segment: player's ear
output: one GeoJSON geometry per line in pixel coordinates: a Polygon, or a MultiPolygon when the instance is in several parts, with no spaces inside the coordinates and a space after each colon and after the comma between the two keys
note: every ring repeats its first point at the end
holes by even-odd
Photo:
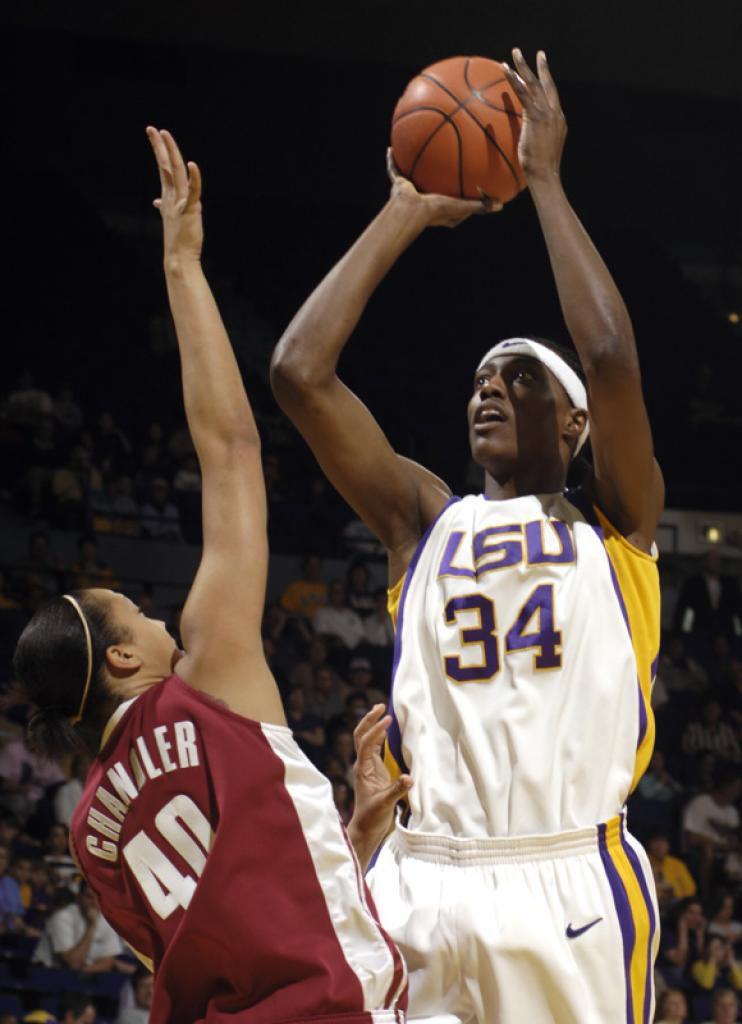
{"type": "Polygon", "coordinates": [[[106,652],[106,666],[110,674],[115,678],[126,678],[140,669],[142,665],[142,658],[133,644],[125,643],[118,643],[107,647],[106,652]]]}
{"type": "Polygon", "coordinates": [[[571,408],[568,412],[564,426],[563,436],[568,440],[572,440],[576,441],[580,436],[586,425],[588,417],[587,411],[576,408],[571,408]]]}

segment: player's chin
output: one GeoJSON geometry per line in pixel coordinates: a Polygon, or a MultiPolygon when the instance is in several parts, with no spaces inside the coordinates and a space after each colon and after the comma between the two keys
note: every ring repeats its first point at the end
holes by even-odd
{"type": "Polygon", "coordinates": [[[472,458],[482,468],[489,471],[493,465],[498,465],[515,460],[517,453],[517,447],[512,439],[507,436],[499,436],[493,433],[481,434],[471,429],[469,439],[472,458]]]}

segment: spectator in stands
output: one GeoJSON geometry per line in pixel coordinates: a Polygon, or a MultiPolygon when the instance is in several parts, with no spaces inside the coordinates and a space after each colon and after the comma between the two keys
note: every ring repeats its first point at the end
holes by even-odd
{"type": "Polygon", "coordinates": [[[0,803],[24,822],[29,818],[44,795],[46,788],[64,782],[64,776],[58,766],[29,752],[20,737],[9,740],[0,750],[0,803]]]}
{"type": "Polygon", "coordinates": [[[696,895],[696,884],[684,861],[669,854],[670,844],[668,836],[663,833],[657,833],[650,838],[646,848],[655,881],[660,911],[665,912],[675,901],[696,895]]]}
{"type": "Polygon", "coordinates": [[[74,398],[71,388],[67,385],[63,385],[59,390],[53,404],[53,415],[55,420],[69,436],[74,434],[83,426],[83,416],[81,408],[74,398]]]}
{"type": "MultiPolygon", "coordinates": [[[[346,779],[349,785],[352,786],[352,766],[355,759],[355,751],[352,731],[343,724],[336,726],[332,731],[328,730],[329,750],[329,756],[336,758],[340,765],[342,770],[336,774],[346,779]]],[[[324,770],[327,771],[327,763],[324,770]]]]}
{"type": "Polygon", "coordinates": [[[92,891],[84,884],[77,898],[73,903],[53,913],[46,923],[44,934],[33,953],[33,961],[49,967],[62,967],[91,974],[114,971],[130,974],[135,970],[132,964],[122,959],[123,950],[121,941],[114,931],[101,915],[92,891]]]}
{"type": "Polygon", "coordinates": [[[42,529],[36,529],[29,534],[27,551],[24,567],[25,573],[32,573],[47,595],[52,596],[59,593],[62,573],[62,562],[52,545],[49,533],[42,529]]]}
{"type": "Polygon", "coordinates": [[[54,908],[58,896],[58,892],[52,882],[50,868],[43,859],[39,858],[32,861],[29,876],[29,881],[31,892],[29,906],[26,911],[26,921],[29,927],[38,930],[43,929],[47,918],[54,908]]]}
{"type": "Polygon", "coordinates": [[[387,606],[387,591],[384,587],[374,590],[374,611],[363,620],[365,642],[373,646],[388,647],[394,645],[394,630],[387,606]]]}
{"type": "Polygon", "coordinates": [[[70,768],[70,778],[55,792],[53,804],[56,822],[69,829],[72,816],[82,794],[84,781],[91,763],[90,756],[79,754],[73,758],[70,768]]]}
{"type": "Polygon", "coordinates": [[[732,662],[731,683],[731,687],[726,702],[730,720],[733,721],[738,731],[742,729],[742,660],[736,659],[732,662]]]}
{"type": "Polygon", "coordinates": [[[317,610],[327,603],[327,585],[321,580],[321,560],[315,555],[308,555],[302,562],[302,574],[300,578],[289,583],[282,593],[280,600],[281,607],[292,615],[312,621],[317,610]]]}
{"type": "Polygon", "coordinates": [[[96,538],[89,534],[80,536],[78,543],[78,558],[71,568],[70,589],[75,590],[99,587],[110,589],[116,586],[117,582],[114,577],[113,571],[99,556],[96,538]]]}
{"type": "Polygon", "coordinates": [[[729,641],[725,635],[719,634],[713,638],[711,651],[705,660],[705,665],[712,687],[725,696],[731,692],[734,679],[734,667],[735,661],[732,655],[729,641]]]}
{"type": "Polygon", "coordinates": [[[666,768],[665,757],[662,751],[655,749],[646,773],[639,782],[637,789],[641,796],[646,800],[662,803],[668,803],[674,801],[683,788],[679,782],[674,778],[666,768]]]}
{"type": "Polygon", "coordinates": [[[694,962],[691,969],[691,975],[696,985],[703,990],[710,991],[721,985],[732,988],[736,991],[742,990],[742,967],[735,961],[732,945],[720,936],[707,935],[703,956],[694,962]]]}
{"type": "Polygon", "coordinates": [[[148,1024],[153,995],[154,981],[152,974],[140,967],[132,978],[130,983],[133,994],[132,1005],[121,1010],[115,1024],[148,1024]]]}
{"type": "Polygon", "coordinates": [[[30,518],[35,518],[42,513],[45,498],[54,470],[59,465],[59,451],[54,422],[52,416],[45,416],[39,420],[33,430],[26,457],[27,467],[23,489],[30,518]]]}
{"type": "Polygon", "coordinates": [[[53,400],[47,391],[37,386],[34,376],[29,370],[25,370],[20,377],[16,389],[9,394],[7,401],[7,415],[12,422],[20,425],[33,427],[41,418],[51,416],[53,412],[53,400]]]}
{"type": "Polygon", "coordinates": [[[331,647],[342,646],[349,650],[354,649],[363,639],[363,625],[359,615],[348,606],[344,582],[334,581],[330,584],[327,604],[317,610],[313,622],[316,632],[325,638],[331,647]]]}
{"type": "Polygon", "coordinates": [[[710,919],[708,927],[708,934],[719,935],[734,946],[742,942],[742,922],[734,918],[735,908],[734,896],[729,892],[722,892],[717,895],[714,910],[710,919]]]}
{"type": "Polygon", "coordinates": [[[713,698],[706,701],[703,706],[702,720],[690,722],[683,733],[682,742],[683,753],[694,756],[704,753],[710,753],[721,760],[737,763],[740,759],[740,747],[734,728],[727,722],[722,719],[722,706],[717,699],[713,698]]]}
{"type": "Polygon", "coordinates": [[[657,1010],[655,1020],[656,1024],[684,1024],[688,1019],[688,1006],[686,996],[680,988],[671,987],[666,989],[658,999],[657,1004],[657,1010]]]}
{"type": "Polygon", "coordinates": [[[704,1024],[734,1024],[738,1019],[739,1004],[738,997],[734,990],[729,988],[721,988],[714,992],[712,999],[712,1019],[704,1024]]]}
{"type": "Polygon", "coordinates": [[[289,690],[285,705],[287,723],[299,745],[314,760],[325,743],[325,731],[321,719],[307,710],[305,691],[303,687],[294,685],[289,690]]]}
{"type": "Polygon", "coordinates": [[[717,859],[736,853],[739,847],[740,817],[735,805],[740,796],[741,784],[738,771],[732,768],[719,769],[715,786],[711,793],[702,793],[692,799],[685,808],[683,814],[683,827],[685,840],[689,848],[697,851],[700,859],[699,873],[702,893],[708,894],[712,870],[717,859]]]}
{"type": "Polygon", "coordinates": [[[9,873],[10,861],[10,852],[7,846],[0,845],[0,934],[13,933],[22,933],[24,929],[24,919],[25,911],[21,899],[19,882],[9,873]]]}
{"type": "Polygon", "coordinates": [[[362,620],[373,613],[375,606],[375,597],[370,585],[370,574],[366,563],[360,560],[355,560],[350,563],[346,576],[346,590],[348,606],[360,616],[362,620]]]}
{"type": "Polygon", "coordinates": [[[51,827],[47,842],[47,851],[44,856],[44,860],[52,872],[60,886],[69,888],[78,875],[78,869],[69,851],[69,829],[65,824],[57,823],[51,827]]]}
{"type": "Polygon", "coordinates": [[[718,551],[710,550],[704,558],[701,571],[688,578],[681,591],[676,608],[675,629],[684,632],[735,634],[742,634],[742,606],[739,583],[735,577],[722,573],[721,558],[718,551]]]}
{"type": "Polygon", "coordinates": [[[57,1016],[58,1024],[95,1024],[97,1017],[96,1008],[88,996],[70,993],[62,997],[57,1008],[57,1016]]]}
{"type": "Polygon", "coordinates": [[[9,611],[18,611],[21,607],[20,603],[8,594],[7,589],[7,584],[4,570],[0,567],[0,612],[9,611]]]}
{"type": "Polygon", "coordinates": [[[190,543],[199,543],[201,534],[201,502],[202,482],[198,460],[194,454],[188,454],[182,461],[173,481],[173,489],[181,514],[181,520],[182,528],[186,541],[190,543]]]}
{"type": "Polygon", "coordinates": [[[111,477],[106,481],[105,490],[91,497],[91,508],[93,515],[93,528],[96,533],[112,533],[125,536],[138,536],[140,532],[140,508],[133,495],[133,483],[130,477],[123,475],[111,477]]]}
{"type": "Polygon", "coordinates": [[[343,692],[345,688],[331,668],[326,665],[321,665],[313,670],[313,680],[307,695],[307,710],[318,718],[325,723],[334,716],[341,714],[344,707],[343,692]]]}
{"type": "Polygon", "coordinates": [[[385,550],[373,532],[359,518],[354,517],[342,528],[341,541],[344,552],[353,557],[359,557],[385,559],[385,550]]]}
{"type": "Polygon", "coordinates": [[[368,658],[363,656],[355,656],[350,660],[348,668],[348,683],[351,690],[364,692],[372,706],[378,703],[388,703],[388,695],[381,691],[375,684],[372,664],[368,658]]]}
{"type": "Polygon", "coordinates": [[[102,477],[97,467],[93,464],[89,450],[81,444],[75,444],[72,449],[65,465],[55,469],[51,477],[50,490],[54,506],[53,513],[55,522],[60,526],[67,529],[81,529],[85,523],[86,504],[91,494],[102,490],[102,477]]]}
{"type": "Polygon", "coordinates": [[[352,816],[353,808],[353,792],[347,780],[342,776],[335,776],[330,778],[335,806],[344,825],[348,824],[352,816]]]}
{"type": "Polygon", "coordinates": [[[98,416],[97,427],[94,437],[96,462],[107,477],[119,474],[127,470],[129,466],[133,449],[130,440],[116,422],[113,415],[109,410],[105,410],[98,416]]]}
{"type": "Polygon", "coordinates": [[[145,534],[158,540],[179,541],[183,540],[180,524],[180,514],[178,508],[170,499],[170,486],[164,477],[158,476],[151,481],[148,500],[143,503],[141,509],[142,527],[145,534]]]}
{"type": "Polygon", "coordinates": [[[660,658],[657,675],[661,679],[669,694],[684,692],[697,693],[703,692],[708,686],[708,678],[706,673],[699,663],[687,654],[685,643],[682,634],[673,634],[660,658]]]}
{"type": "Polygon", "coordinates": [[[702,957],[706,938],[706,923],[701,902],[693,897],[681,902],[673,909],[672,919],[662,927],[660,958],[660,966],[667,978],[682,985],[685,979],[686,971],[691,964],[702,957]]]}

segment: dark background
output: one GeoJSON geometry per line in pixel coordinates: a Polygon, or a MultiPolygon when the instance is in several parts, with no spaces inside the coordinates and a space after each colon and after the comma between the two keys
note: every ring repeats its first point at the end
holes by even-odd
{"type": "MultiPolygon", "coordinates": [[[[739,391],[742,333],[728,315],[742,310],[742,5],[735,0],[608,3],[444,3],[435,2],[151,3],[21,3],[5,8],[3,82],[7,104],[1,172],[6,265],[1,295],[6,391],[26,365],[49,388],[68,378],[89,407],[111,408],[129,422],[153,419],[159,409],[178,413],[179,389],[174,348],[153,342],[153,326],[164,311],[158,219],[150,205],[158,183],[143,129],[147,122],[170,128],[205,174],[206,263],[256,401],[271,414],[265,376],[269,350],[301,301],[382,204],[387,191],[383,165],[391,112],[408,79],[426,63],[461,52],[504,59],[516,44],[533,60],[537,46],[547,49],[570,126],[564,165],[566,190],[619,281],[634,319],[650,411],[671,505],[735,509],[742,499],[737,460],[742,431],[739,391]]],[[[522,331],[566,339],[546,255],[527,193],[495,218],[467,223],[456,232],[432,231],[415,245],[378,291],[346,356],[344,372],[374,410],[400,450],[415,455],[460,487],[467,465],[464,407],[474,361],[495,339],[522,331]]]]}

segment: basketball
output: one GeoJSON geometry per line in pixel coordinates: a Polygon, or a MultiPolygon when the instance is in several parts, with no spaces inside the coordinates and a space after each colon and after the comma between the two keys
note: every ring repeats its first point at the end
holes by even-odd
{"type": "Polygon", "coordinates": [[[410,82],[397,104],[392,119],[391,145],[395,163],[401,174],[412,182],[419,191],[469,199],[481,199],[479,188],[496,201],[504,203],[514,198],[525,186],[525,177],[518,161],[517,151],[522,117],[521,103],[511,88],[500,63],[482,57],[453,57],[427,67],[410,82]]]}

